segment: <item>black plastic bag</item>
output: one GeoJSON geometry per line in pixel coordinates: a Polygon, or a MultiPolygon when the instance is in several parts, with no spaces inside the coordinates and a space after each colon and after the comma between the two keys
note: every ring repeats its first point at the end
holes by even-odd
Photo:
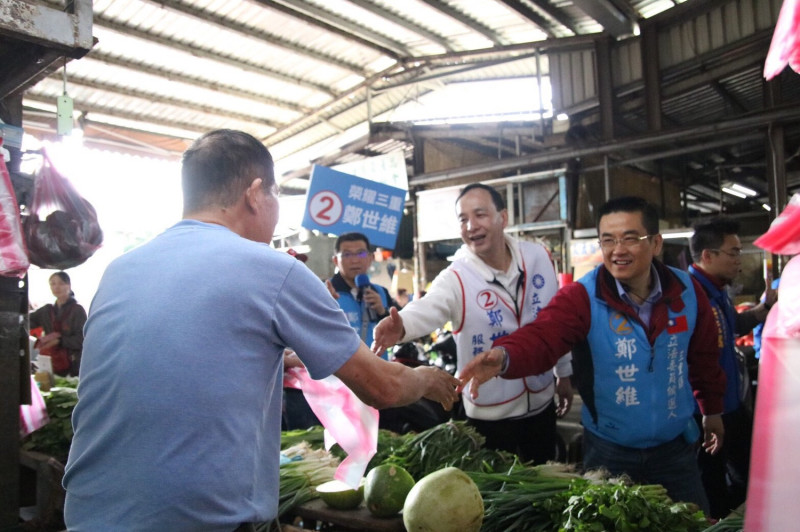
{"type": "Polygon", "coordinates": [[[24,223],[26,240],[30,262],[42,268],[53,269],[64,269],[83,264],[102,244],[103,236],[94,207],[77,192],[71,183],[56,170],[45,152],[43,164],[37,176],[30,212],[24,223]]]}

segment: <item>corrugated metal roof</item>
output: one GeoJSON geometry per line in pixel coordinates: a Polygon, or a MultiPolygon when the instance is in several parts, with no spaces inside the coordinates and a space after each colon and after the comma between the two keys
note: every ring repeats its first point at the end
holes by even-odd
{"type": "MultiPolygon", "coordinates": [[[[640,47],[623,43],[649,19],[660,14],[697,12],[706,17],[704,24],[675,25],[661,36],[661,68],[678,67],[701,57],[708,49],[763,31],[775,20],[779,0],[456,0],[94,0],[92,34],[98,41],[85,57],[68,62],[66,90],[74,100],[75,116],[91,131],[114,132],[116,145],[127,135],[132,145],[149,142],[177,152],[204,131],[224,127],[246,130],[264,141],[287,172],[368,133],[369,119],[391,119],[402,104],[423,99],[427,93],[473,81],[547,78],[556,68],[573,70],[567,97],[577,112],[597,105],[593,38],[603,33],[619,40],[614,83],[634,97],[641,81],[640,47]],[[560,46],[566,51],[553,58],[549,52],[560,46]]],[[[662,114],[677,125],[691,125],[725,116],[731,107],[762,109],[762,79],[757,68],[746,68],[707,84],[664,96],[662,114]]],[[[47,134],[46,117],[54,112],[56,98],[64,92],[63,71],[58,70],[25,90],[23,109],[39,134],[47,134]]],[[[386,145],[371,145],[364,153],[343,155],[341,162],[402,147],[410,151],[409,145],[395,139],[386,145]]],[[[641,109],[626,109],[619,114],[632,130],[646,122],[641,109]]],[[[66,0],[40,0],[36,3],[64,11],[66,0]]],[[[682,76],[680,70],[667,72],[671,76],[682,76]]],[[[524,109],[506,111],[510,117],[524,109]]],[[[533,136],[520,142],[535,144],[533,136]]]]}
{"type": "MultiPolygon", "coordinates": [[[[465,60],[457,54],[467,51],[487,50],[476,67],[447,80],[472,80],[535,75],[535,62],[527,60],[480,68],[481,63],[514,56],[506,47],[553,38],[602,31],[602,27],[571,2],[538,0],[279,0],[97,0],[93,3],[95,47],[83,58],[67,65],[67,92],[75,99],[75,110],[91,123],[113,116],[115,124],[191,138],[208,129],[224,126],[244,129],[275,145],[285,142],[293,148],[278,151],[288,152],[306,147],[326,136],[319,131],[321,122],[330,121],[343,130],[404,100],[402,87],[371,100],[372,110],[351,103],[366,102],[366,86],[378,87],[384,82],[378,73],[399,74],[410,79],[441,70],[441,66],[412,69],[415,62],[431,63],[431,57],[453,55],[452,63],[465,60]],[[313,118],[297,122],[310,114],[313,118]]],[[[62,90],[58,74],[27,89],[25,105],[52,110],[50,103],[62,90]]],[[[63,9],[65,0],[42,0],[41,4],[63,9]]],[[[631,2],[628,9],[647,9],[653,2],[631,2]]]]}

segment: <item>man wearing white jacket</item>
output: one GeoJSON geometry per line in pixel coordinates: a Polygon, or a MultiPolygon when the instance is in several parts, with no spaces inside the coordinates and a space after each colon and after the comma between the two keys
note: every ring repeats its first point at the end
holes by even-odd
{"type": "MultiPolygon", "coordinates": [[[[494,188],[475,182],[462,190],[456,204],[463,243],[452,265],[438,275],[424,298],[414,300],[399,311],[395,309],[375,327],[373,351],[381,353],[389,346],[425,335],[448,321],[452,322],[458,353],[458,369],[462,368],[477,354],[489,348],[495,339],[507,335],[534,319],[559,288],[549,252],[539,244],[517,240],[503,233],[509,218],[503,199],[494,188]]],[[[482,385],[480,398],[472,399],[469,394],[463,394],[464,406],[468,420],[486,439],[486,447],[514,452],[524,460],[542,463],[555,457],[556,419],[568,412],[572,402],[571,355],[567,354],[560,359],[552,372],[521,379],[497,379],[482,385]],[[558,405],[553,400],[557,391],[558,405]]]]}

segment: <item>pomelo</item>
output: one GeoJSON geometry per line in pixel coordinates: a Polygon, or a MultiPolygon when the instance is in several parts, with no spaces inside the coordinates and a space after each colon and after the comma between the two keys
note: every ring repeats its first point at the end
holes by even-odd
{"type": "Polygon", "coordinates": [[[404,468],[395,465],[383,464],[374,468],[367,474],[364,489],[364,496],[367,508],[371,514],[380,517],[388,517],[397,514],[403,507],[407,495],[414,485],[414,479],[404,468]]]}
{"type": "Polygon", "coordinates": [[[482,525],[484,514],[483,500],[477,486],[467,474],[455,467],[448,467],[426,475],[413,487],[407,496],[403,510],[403,520],[407,532],[478,532],[482,525]]]}
{"type": "Polygon", "coordinates": [[[359,506],[363,498],[364,489],[362,484],[358,489],[354,489],[345,483],[338,480],[333,480],[319,485],[315,488],[321,499],[330,507],[335,509],[346,510],[353,509],[359,506]]]}

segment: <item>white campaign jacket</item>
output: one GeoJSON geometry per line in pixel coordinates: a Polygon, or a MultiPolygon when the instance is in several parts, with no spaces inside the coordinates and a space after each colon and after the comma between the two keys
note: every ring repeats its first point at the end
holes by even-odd
{"type": "MultiPolygon", "coordinates": [[[[401,312],[406,333],[403,342],[428,334],[432,329],[431,325],[439,325],[451,320],[458,349],[458,369],[463,368],[476,354],[489,349],[494,339],[512,332],[535,319],[539,310],[547,304],[557,290],[557,280],[550,256],[543,246],[530,242],[520,242],[506,234],[506,242],[513,256],[508,272],[500,272],[488,266],[465,245],[457,252],[453,264],[438,275],[424,298],[410,302],[401,312]]],[[[467,415],[474,419],[495,420],[539,414],[552,401],[554,393],[553,373],[548,373],[523,379],[494,379],[481,386],[480,395],[474,402],[466,392],[462,397],[467,415]]],[[[572,375],[571,353],[560,358],[554,370],[557,377],[567,377],[572,375]]]]}

